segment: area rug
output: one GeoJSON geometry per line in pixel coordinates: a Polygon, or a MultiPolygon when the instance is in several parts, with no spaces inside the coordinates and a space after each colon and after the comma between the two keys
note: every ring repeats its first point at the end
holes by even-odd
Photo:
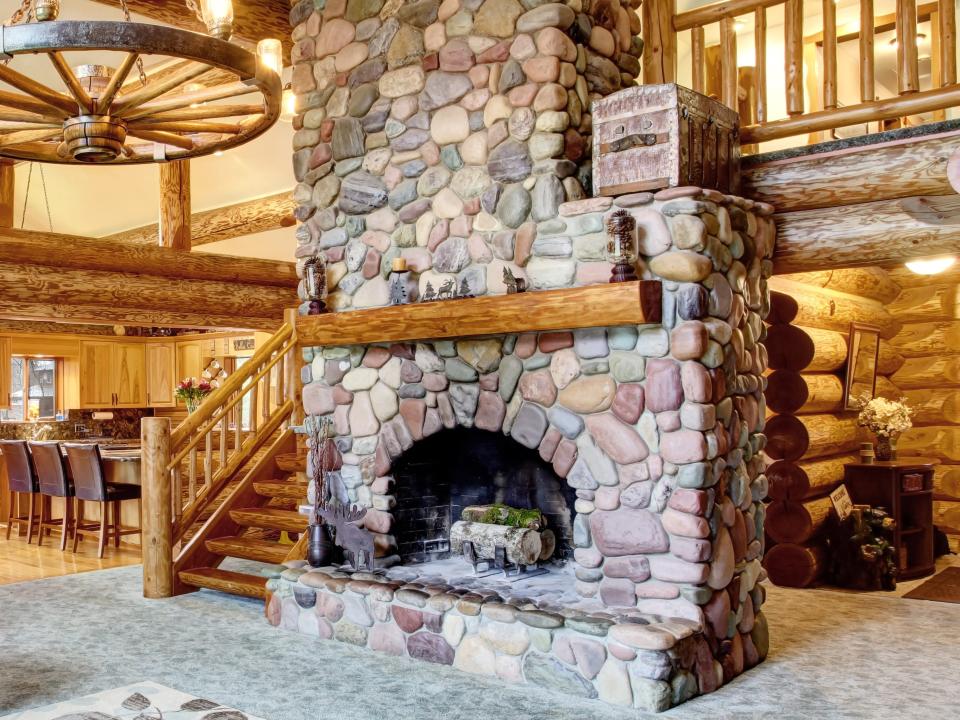
{"type": "Polygon", "coordinates": [[[960,603],[960,567],[949,567],[938,573],[918,587],[905,594],[904,598],[953,603],[960,603]]]}
{"type": "Polygon", "coordinates": [[[263,720],[203,698],[199,698],[153,682],[142,682],[31,710],[3,716],[0,720],[207,720],[263,720]]]}

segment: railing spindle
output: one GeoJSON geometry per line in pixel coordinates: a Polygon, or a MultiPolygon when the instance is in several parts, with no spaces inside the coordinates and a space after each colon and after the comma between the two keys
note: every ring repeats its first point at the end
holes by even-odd
{"type": "Polygon", "coordinates": [[[802,82],[803,68],[803,0],[787,0],[784,6],[785,60],[786,107],[788,115],[801,115],[804,111],[804,103],[802,82]]]}
{"type": "Polygon", "coordinates": [[[204,487],[209,488],[212,482],[213,472],[213,460],[212,437],[212,431],[206,433],[204,444],[204,487]]]}
{"type": "Polygon", "coordinates": [[[941,87],[957,83],[956,36],[956,17],[954,0],[939,0],[938,5],[940,65],[940,81],[941,87]]]}
{"type": "Polygon", "coordinates": [[[823,60],[823,101],[824,109],[833,109],[837,107],[837,42],[836,9],[834,0],[822,0],[823,26],[823,42],[822,46],[823,60]]]}
{"type": "Polygon", "coordinates": [[[228,429],[228,417],[225,413],[220,422],[219,437],[220,448],[219,446],[220,468],[222,468],[227,464],[228,450],[228,440],[229,436],[228,429]]]}
{"type": "Polygon", "coordinates": [[[178,465],[172,470],[173,488],[173,493],[172,493],[174,517],[178,520],[182,517],[183,509],[183,488],[181,467],[178,465]]]}
{"type": "Polygon", "coordinates": [[[917,44],[917,13],[915,0],[897,0],[896,9],[897,64],[898,72],[898,91],[900,95],[916,92],[920,89],[917,44]]]}
{"type": "Polygon", "coordinates": [[[645,0],[641,6],[643,47],[643,84],[658,84],[676,82],[676,33],[672,24],[676,8],[676,0],[645,0]]]}
{"type": "Polygon", "coordinates": [[[691,33],[692,89],[700,93],[704,93],[705,89],[705,46],[704,31],[703,27],[693,27],[691,33]]]}
{"type": "Polygon", "coordinates": [[[734,17],[724,17],[720,22],[721,50],[721,102],[734,110],[737,110],[737,92],[738,84],[737,61],[737,43],[734,17]]]}
{"type": "Polygon", "coordinates": [[[862,102],[872,102],[875,98],[874,30],[874,5],[873,0],[860,0],[860,18],[859,41],[860,65],[860,94],[862,102]]]}
{"type": "Polygon", "coordinates": [[[756,123],[764,123],[767,118],[766,75],[766,44],[767,22],[765,8],[761,7],[755,11],[754,19],[755,59],[755,72],[754,77],[755,87],[756,123]]]}
{"type": "Polygon", "coordinates": [[[191,504],[196,500],[197,492],[197,451],[195,447],[190,452],[189,457],[188,480],[188,495],[189,503],[191,504]]]}
{"type": "Polygon", "coordinates": [[[259,399],[259,380],[253,383],[249,393],[249,413],[250,417],[249,424],[249,432],[255,436],[258,427],[259,399]]]}

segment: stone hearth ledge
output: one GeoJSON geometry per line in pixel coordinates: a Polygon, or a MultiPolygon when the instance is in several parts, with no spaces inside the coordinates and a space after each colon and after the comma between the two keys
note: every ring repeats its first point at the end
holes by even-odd
{"type": "MultiPolygon", "coordinates": [[[[393,582],[379,574],[363,572],[347,573],[331,568],[311,570],[298,560],[276,571],[267,586],[266,618],[272,625],[327,640],[331,639],[393,655],[446,665],[512,683],[538,685],[558,692],[659,713],[702,693],[710,692],[723,684],[723,672],[697,622],[641,613],[636,608],[610,609],[605,612],[587,613],[569,608],[553,613],[521,598],[506,599],[495,592],[413,582],[393,582]]],[[[765,658],[769,644],[766,620],[759,614],[750,630],[744,661],[749,668],[765,658]]],[[[763,587],[757,584],[753,591],[757,608],[762,604],[763,587]]]]}

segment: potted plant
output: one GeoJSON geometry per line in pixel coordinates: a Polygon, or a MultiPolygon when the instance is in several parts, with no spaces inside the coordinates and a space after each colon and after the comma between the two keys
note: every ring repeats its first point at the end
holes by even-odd
{"type": "Polygon", "coordinates": [[[875,397],[871,399],[865,396],[860,396],[856,401],[859,408],[858,425],[865,427],[876,435],[876,459],[884,461],[895,459],[898,438],[904,432],[912,427],[911,415],[913,411],[907,404],[905,398],[898,400],[891,400],[881,397],[875,397]]]}
{"type": "Polygon", "coordinates": [[[186,378],[178,384],[175,391],[175,395],[178,400],[182,400],[185,404],[189,413],[193,413],[200,405],[205,398],[212,392],[213,388],[210,382],[206,380],[199,380],[196,378],[186,378]]]}
{"type": "Polygon", "coordinates": [[[311,475],[313,482],[313,504],[308,529],[308,538],[307,559],[310,566],[317,567],[331,564],[334,553],[334,546],[321,513],[326,508],[329,490],[326,481],[326,473],[332,466],[330,429],[331,425],[330,419],[315,417],[308,420],[311,445],[309,454],[311,475]]]}

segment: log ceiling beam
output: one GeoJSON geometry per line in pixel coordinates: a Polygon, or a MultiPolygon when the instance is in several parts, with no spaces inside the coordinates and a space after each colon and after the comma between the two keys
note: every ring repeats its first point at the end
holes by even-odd
{"type": "Polygon", "coordinates": [[[15,166],[13,162],[4,160],[0,161],[0,229],[13,227],[15,219],[15,166]]]}
{"type": "MultiPolygon", "coordinates": [[[[296,206],[290,191],[192,214],[188,221],[191,227],[191,243],[193,247],[242,236],[295,225],[294,211],[296,206]]],[[[100,240],[128,244],[156,244],[159,236],[159,225],[154,223],[105,236],[100,240]]]]}
{"type": "MultiPolygon", "coordinates": [[[[289,18],[290,7],[287,0],[234,0],[234,38],[254,43],[265,38],[277,38],[283,43],[285,58],[289,62],[289,53],[292,46],[289,18]]],[[[171,2],[167,0],[128,0],[127,4],[131,12],[153,20],[183,29],[206,33],[206,29],[183,1],[171,2]]],[[[101,4],[118,7],[118,0],[93,0],[101,4]]]]}

